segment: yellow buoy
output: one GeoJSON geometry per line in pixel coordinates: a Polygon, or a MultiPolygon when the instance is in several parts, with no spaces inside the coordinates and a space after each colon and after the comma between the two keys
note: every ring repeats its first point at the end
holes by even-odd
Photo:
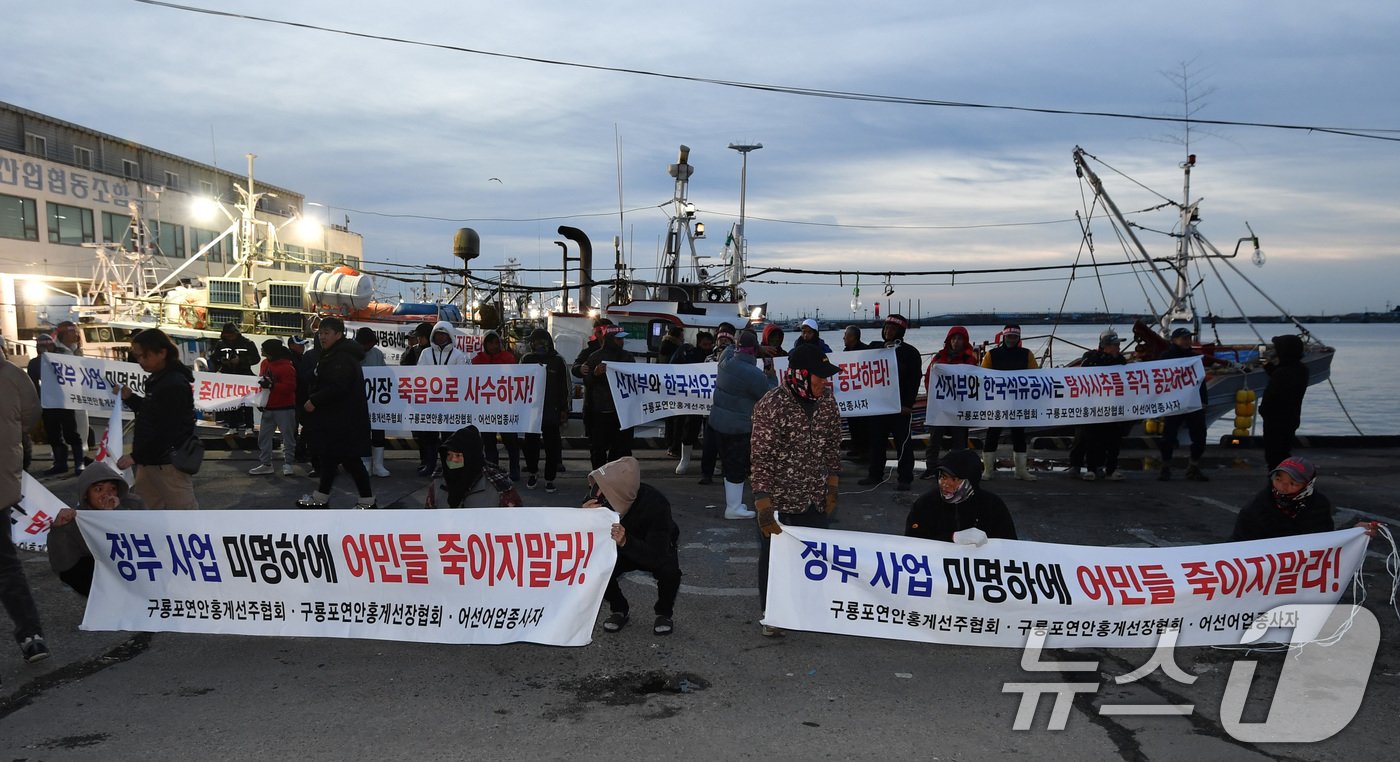
{"type": "Polygon", "coordinates": [[[1250,436],[1250,430],[1246,428],[1235,428],[1232,432],[1232,436],[1237,438],[1242,437],[1246,437],[1250,436]]]}
{"type": "Polygon", "coordinates": [[[1256,405],[1252,402],[1236,402],[1235,407],[1236,417],[1247,417],[1252,418],[1256,411],[1256,405]]]}
{"type": "Polygon", "coordinates": [[[1162,419],[1158,418],[1152,418],[1146,420],[1144,424],[1146,433],[1150,435],[1158,435],[1163,432],[1164,426],[1162,419]]]}
{"type": "Polygon", "coordinates": [[[1252,403],[1256,401],[1257,397],[1256,393],[1249,389],[1241,389],[1236,392],[1235,399],[1236,403],[1252,403]]]}

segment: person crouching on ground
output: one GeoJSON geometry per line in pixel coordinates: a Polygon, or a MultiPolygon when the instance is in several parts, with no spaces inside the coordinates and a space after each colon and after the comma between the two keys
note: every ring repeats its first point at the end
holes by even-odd
{"type": "MultiPolygon", "coordinates": [[[[761,609],[765,611],[772,536],[782,532],[782,525],[827,528],[837,503],[841,462],[841,437],[839,412],[827,380],[839,373],[839,368],[829,362],[820,351],[811,345],[794,348],[781,385],[766,393],[754,406],[752,416],[751,454],[752,484],[760,544],[758,575],[761,609]]],[[[764,624],[761,633],[767,637],[782,635],[782,630],[764,624]]]]}
{"type": "Polygon", "coordinates": [[[594,494],[582,504],[584,508],[611,507],[620,517],[620,523],[613,525],[611,535],[618,548],[618,559],[603,596],[612,611],[602,625],[605,632],[618,632],[628,623],[629,604],[618,583],[620,575],[633,570],[649,571],[657,582],[657,596],[653,632],[657,635],[669,635],[673,630],[673,610],[682,575],[678,555],[679,529],[672,517],[669,502],[660,491],[640,480],[640,465],[634,457],[626,456],[608,463],[592,471],[588,478],[594,494]]]}
{"type": "Polygon", "coordinates": [[[983,465],[975,450],[952,450],[939,461],[936,487],[916,500],[912,506],[905,522],[905,536],[947,542],[979,545],[988,538],[1015,540],[1017,536],[1012,518],[1002,498],[980,488],[983,465]]]}
{"type": "Polygon", "coordinates": [[[75,519],[79,510],[137,510],[146,508],[144,502],[129,487],[122,475],[108,463],[99,461],[90,465],[80,477],[78,484],[80,496],[77,509],[65,508],[59,511],[49,532],[47,546],[50,566],[63,582],[83,596],[89,595],[95,566],[94,558],[81,535],[75,519]]]}
{"type": "Polygon", "coordinates": [[[1335,528],[1332,505],[1327,497],[1316,489],[1316,469],[1308,460],[1298,457],[1284,459],[1271,472],[1269,485],[1259,491],[1239,513],[1230,541],[1257,540],[1331,531],[1335,528]]]}

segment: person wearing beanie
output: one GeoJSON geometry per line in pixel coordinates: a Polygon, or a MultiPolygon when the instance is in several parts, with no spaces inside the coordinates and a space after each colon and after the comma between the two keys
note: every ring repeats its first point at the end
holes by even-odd
{"type": "MultiPolygon", "coordinates": [[[[981,367],[1005,371],[1034,370],[1039,367],[1033,353],[1021,345],[1021,328],[1019,324],[1007,323],[1000,334],[999,343],[983,356],[981,367]]],[[[1029,472],[1026,427],[1010,427],[1013,450],[1014,474],[1016,479],[1032,481],[1038,478],[1029,472]]],[[[983,480],[995,477],[996,454],[1003,426],[988,426],[983,443],[983,480]]]]}
{"type": "Polygon", "coordinates": [[[291,352],[277,339],[266,339],[261,346],[263,361],[259,369],[259,385],[267,391],[267,398],[262,408],[262,423],[258,432],[259,454],[259,465],[248,471],[250,475],[273,474],[272,457],[274,431],[280,431],[282,437],[283,475],[293,475],[297,441],[296,407],[297,399],[297,372],[291,361],[291,352]]]}
{"type": "Polygon", "coordinates": [[[1001,498],[981,487],[982,465],[976,451],[959,448],[948,453],[938,462],[936,487],[915,500],[906,518],[904,536],[937,541],[979,545],[987,538],[1016,540],[1017,536],[1012,516],[1001,498]]]}
{"type": "MultiPolygon", "coordinates": [[[[980,359],[976,351],[971,347],[969,333],[964,326],[952,326],[946,334],[944,347],[933,356],[924,372],[924,383],[926,388],[931,387],[934,364],[951,364],[980,365],[980,359]]],[[[962,426],[929,427],[929,436],[925,457],[925,469],[920,479],[935,479],[938,474],[939,453],[944,439],[950,439],[949,449],[953,450],[964,449],[968,446],[968,427],[962,426]]]]}
{"type": "Polygon", "coordinates": [[[1299,456],[1282,460],[1271,471],[1269,485],[1260,490],[1239,513],[1229,541],[1257,540],[1331,531],[1335,528],[1332,504],[1327,497],[1316,489],[1317,474],[1314,465],[1299,456]]]}
{"type": "Polygon", "coordinates": [[[634,570],[646,571],[654,577],[657,589],[653,633],[659,636],[670,635],[674,629],[673,615],[682,575],[678,553],[679,529],[673,518],[668,500],[658,489],[641,481],[640,465],[634,457],[627,456],[599,466],[589,474],[590,496],[583,504],[582,508],[610,508],[620,517],[610,533],[617,546],[617,561],[604,593],[611,612],[602,625],[605,632],[616,633],[629,621],[629,604],[619,585],[621,575],[634,570]]]}
{"type": "Polygon", "coordinates": [[[918,349],[903,341],[910,322],[903,316],[891,313],[886,319],[882,329],[883,348],[895,348],[896,364],[896,378],[899,388],[901,408],[898,412],[866,418],[869,462],[867,476],[857,483],[864,486],[878,485],[885,481],[886,440],[892,438],[895,446],[897,491],[910,491],[914,476],[914,446],[911,436],[912,414],[920,383],[922,359],[918,349]]]}
{"type": "MultiPolygon", "coordinates": [[[[387,363],[383,351],[377,346],[379,342],[377,333],[368,326],[361,326],[355,333],[355,341],[363,351],[364,355],[360,362],[362,370],[369,367],[385,367],[387,363]]],[[[370,434],[371,456],[362,460],[366,470],[374,477],[384,478],[391,475],[385,464],[385,455],[387,440],[385,430],[372,428],[370,434]]]]}
{"type": "MultiPolygon", "coordinates": [[[[1070,464],[1071,472],[1076,472],[1079,464],[1086,468],[1079,477],[1087,482],[1099,479],[1113,481],[1123,480],[1124,476],[1118,465],[1121,442],[1127,425],[1123,422],[1116,421],[1080,425],[1076,428],[1075,443],[1071,451],[1070,464]]],[[[1099,367],[1123,365],[1127,362],[1121,352],[1121,339],[1115,330],[1110,329],[1102,332],[1096,349],[1085,352],[1080,363],[1080,367],[1099,367]]]]}
{"type": "MultiPolygon", "coordinates": [[[[828,380],[840,372],[817,348],[809,345],[796,348],[789,354],[781,385],[767,392],[753,407],[751,446],[754,503],[760,538],[758,577],[761,608],[766,611],[768,573],[772,535],[782,533],[782,525],[827,528],[837,504],[841,458],[840,415],[828,380]]],[[[761,634],[770,637],[782,634],[780,630],[765,624],[761,634]]]]}
{"type": "Polygon", "coordinates": [[[562,427],[567,424],[571,408],[571,384],[568,371],[563,358],[556,350],[552,336],[543,328],[536,328],[529,337],[530,351],[520,360],[521,364],[536,364],[545,367],[545,385],[540,434],[527,433],[524,437],[524,453],[527,488],[534,489],[538,485],[541,445],[544,451],[544,488],[547,493],[555,493],[557,489],[554,483],[562,463],[562,427]]]}
{"type": "Polygon", "coordinates": [[[833,351],[826,342],[819,337],[820,329],[819,324],[815,319],[807,318],[801,322],[798,338],[794,339],[794,347],[804,344],[810,344],[817,347],[825,354],[829,354],[833,351]]]}
{"type": "Polygon", "coordinates": [[[1274,360],[1264,366],[1268,379],[1259,406],[1259,413],[1263,423],[1263,442],[1267,468],[1272,472],[1279,464],[1290,456],[1295,433],[1300,424],[1302,405],[1308,384],[1309,372],[1302,362],[1304,346],[1300,336],[1289,334],[1272,337],[1274,360]]]}
{"type": "MultiPolygon", "coordinates": [[[[212,346],[208,356],[211,372],[239,375],[254,375],[253,367],[258,362],[259,352],[258,347],[240,331],[236,323],[228,322],[222,326],[220,337],[212,346]]],[[[252,436],[254,427],[252,406],[243,406],[219,414],[227,427],[224,436],[252,436]]]]}
{"type": "Polygon", "coordinates": [[[751,472],[751,436],[754,405],[777,384],[777,379],[766,376],[757,366],[756,352],[758,344],[756,333],[748,328],[739,332],[737,347],[719,362],[712,406],[708,425],[715,438],[721,464],[725,491],[725,507],[724,518],[733,520],[754,518],[756,514],[743,505],[744,484],[751,472]]]}

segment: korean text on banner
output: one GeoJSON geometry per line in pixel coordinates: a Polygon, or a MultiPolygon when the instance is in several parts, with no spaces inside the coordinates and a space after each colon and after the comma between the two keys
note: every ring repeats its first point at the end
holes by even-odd
{"type": "Polygon", "coordinates": [[[10,526],[5,530],[11,532],[12,541],[17,548],[43,553],[46,548],[48,532],[59,511],[67,506],[27,471],[22,473],[22,497],[19,504],[10,509],[10,526]]]}
{"type": "Polygon", "coordinates": [[[543,414],[545,368],[539,365],[496,365],[430,366],[388,366],[363,368],[372,429],[453,431],[472,424],[484,432],[500,431],[524,433],[540,433],[543,414]]]}
{"type": "Polygon", "coordinates": [[[1022,648],[1031,632],[1045,632],[1047,647],[1155,647],[1162,633],[1177,629],[1179,645],[1235,645],[1268,611],[1285,604],[1335,604],[1364,557],[1368,539],[1360,528],[1252,542],[1148,549],[1076,546],[991,539],[977,547],[871,533],[786,527],[773,539],[765,624],[784,628],[935,643],[1022,648]]]}
{"type": "Polygon", "coordinates": [[[608,362],[606,366],[607,379],[618,415],[620,427],[626,429],[647,422],[678,415],[708,415],[712,406],[718,363],[666,364],[628,363],[608,362]]]}
{"type": "Polygon", "coordinates": [[[490,644],[517,642],[578,646],[589,643],[603,593],[617,558],[609,527],[618,519],[610,510],[569,508],[513,508],[458,511],[416,510],[359,513],[352,529],[337,512],[263,511],[80,511],[79,527],[97,562],[82,630],[120,630],[379,639],[420,642],[490,644]]]}
{"type": "Polygon", "coordinates": [[[1013,371],[1003,371],[968,365],[932,365],[929,377],[927,420],[929,426],[961,426],[1038,427],[1139,420],[1200,410],[1200,386],[1205,382],[1202,359],[1197,357],[1100,367],[1071,367],[1013,371]]]}

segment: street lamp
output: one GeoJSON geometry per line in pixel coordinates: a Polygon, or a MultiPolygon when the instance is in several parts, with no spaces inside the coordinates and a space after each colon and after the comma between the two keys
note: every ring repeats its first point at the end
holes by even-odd
{"type": "Polygon", "coordinates": [[[763,148],[762,143],[744,144],[732,143],[727,147],[742,154],[741,176],[740,215],[738,230],[738,239],[735,250],[740,254],[744,253],[745,231],[745,206],[747,159],[749,152],[763,148]]]}

